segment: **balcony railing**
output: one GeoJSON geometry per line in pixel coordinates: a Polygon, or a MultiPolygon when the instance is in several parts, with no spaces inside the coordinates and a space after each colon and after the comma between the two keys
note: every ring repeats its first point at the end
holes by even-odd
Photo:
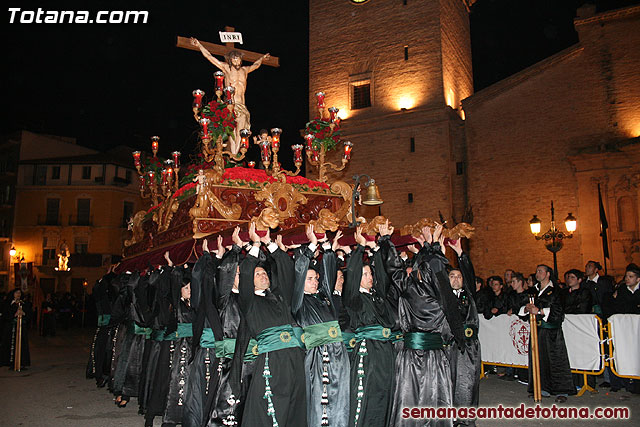
{"type": "Polygon", "coordinates": [[[93,216],[85,217],[87,216],[78,216],[70,215],[68,224],[71,226],[93,226],[93,216]]]}

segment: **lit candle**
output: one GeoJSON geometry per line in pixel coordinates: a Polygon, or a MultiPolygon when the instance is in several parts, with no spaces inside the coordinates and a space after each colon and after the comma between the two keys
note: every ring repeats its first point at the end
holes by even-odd
{"type": "Polygon", "coordinates": [[[154,171],[150,171],[148,172],[149,182],[152,187],[155,183],[155,173],[154,171]]]}
{"type": "Polygon", "coordinates": [[[316,162],[319,161],[319,152],[317,150],[313,149],[312,152],[312,161],[316,162]]]}
{"type": "Polygon", "coordinates": [[[232,86],[228,86],[224,88],[225,96],[227,104],[232,104],[234,103],[233,96],[235,92],[235,88],[232,86]]]}
{"type": "Polygon", "coordinates": [[[268,140],[264,140],[260,143],[261,149],[261,155],[263,163],[270,162],[271,158],[270,143],[268,140]]]}
{"type": "Polygon", "coordinates": [[[315,137],[314,136],[314,135],[309,133],[305,135],[306,145],[306,149],[308,150],[312,150],[313,141],[315,137]]]}
{"type": "Polygon", "coordinates": [[[140,190],[143,191],[144,191],[145,187],[145,176],[143,175],[139,175],[140,190]]]}
{"type": "Polygon", "coordinates": [[[180,163],[179,164],[181,153],[178,151],[173,151],[172,154],[173,160],[175,167],[179,167],[180,163]]]}
{"type": "Polygon", "coordinates": [[[134,161],[134,165],[137,167],[141,165],[140,160],[141,152],[139,151],[135,151],[132,153],[134,161]]]}
{"type": "Polygon", "coordinates": [[[334,123],[337,117],[337,113],[339,112],[339,109],[335,107],[330,107],[328,110],[330,114],[330,120],[333,124],[334,123]]]}
{"type": "Polygon", "coordinates": [[[251,169],[255,168],[255,161],[249,161],[248,164],[249,168],[253,168],[251,169]]]}
{"type": "Polygon", "coordinates": [[[302,153],[303,145],[299,144],[295,144],[297,145],[292,145],[292,147],[294,154],[294,163],[297,165],[302,163],[302,153]]]}
{"type": "Polygon", "coordinates": [[[271,128],[272,141],[272,145],[274,150],[279,150],[280,138],[282,131],[280,128],[273,128],[272,130],[271,128]]]}
{"type": "Polygon", "coordinates": [[[200,124],[202,128],[203,136],[206,138],[208,138],[208,134],[209,130],[208,128],[210,121],[210,119],[206,118],[201,118],[199,121],[200,124]]]}
{"type": "Polygon", "coordinates": [[[159,139],[161,139],[157,136],[153,136],[152,138],[151,136],[152,145],[152,149],[154,156],[155,156],[158,150],[159,144],[159,139]]]}
{"type": "Polygon", "coordinates": [[[324,108],[325,106],[324,101],[325,97],[325,93],[323,92],[319,92],[317,93],[316,94],[317,102],[317,106],[320,108],[324,108]]]}
{"type": "Polygon", "coordinates": [[[202,104],[202,99],[205,94],[205,92],[199,89],[197,89],[192,92],[193,98],[194,96],[193,107],[196,108],[200,108],[202,104]]]}
{"type": "Polygon", "coordinates": [[[249,145],[249,137],[251,133],[250,130],[246,129],[241,129],[240,132],[241,139],[240,144],[241,148],[247,150],[249,145]]]}
{"type": "Polygon", "coordinates": [[[171,184],[173,177],[173,170],[174,169],[170,168],[168,169],[167,170],[167,181],[171,184]]]}
{"type": "Polygon", "coordinates": [[[346,160],[350,160],[352,148],[353,148],[353,143],[349,141],[345,141],[344,144],[344,153],[343,158],[346,160]]]}
{"type": "Polygon", "coordinates": [[[214,74],[215,83],[215,87],[216,91],[222,90],[224,81],[224,73],[221,71],[216,71],[214,74]]]}
{"type": "Polygon", "coordinates": [[[167,169],[162,169],[162,185],[166,185],[167,181],[167,169]]]}

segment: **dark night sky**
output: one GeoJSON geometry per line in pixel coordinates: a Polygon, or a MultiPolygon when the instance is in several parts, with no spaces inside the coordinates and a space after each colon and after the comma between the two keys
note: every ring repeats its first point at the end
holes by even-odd
{"type": "MultiPolygon", "coordinates": [[[[177,149],[186,154],[194,151],[196,125],[191,112],[192,90],[199,88],[210,94],[213,85],[211,75],[215,69],[198,52],[175,48],[175,35],[192,36],[218,44],[218,33],[228,24],[243,33],[245,45],[237,47],[263,53],[269,52],[280,58],[280,68],[262,67],[249,76],[246,100],[252,115],[253,131],[277,126],[283,128],[283,147],[302,141],[297,132],[307,122],[308,64],[308,13],[306,1],[263,1],[227,0],[224,7],[221,1],[162,2],[154,1],[61,1],[53,2],[20,0],[8,5],[26,10],[90,10],[149,10],[148,24],[9,24],[9,12],[5,10],[5,45],[3,97],[8,113],[3,115],[1,134],[23,129],[52,134],[77,137],[80,144],[103,150],[122,143],[139,149],[148,149],[150,135],[161,136],[161,155],[177,149]]],[[[572,22],[576,9],[584,0],[538,0],[531,2],[507,0],[478,0],[470,14],[475,87],[479,90],[577,42],[572,22]]],[[[632,0],[602,0],[597,2],[600,11],[638,3],[632,0]]],[[[339,29],[326,29],[327,37],[339,29]]]]}

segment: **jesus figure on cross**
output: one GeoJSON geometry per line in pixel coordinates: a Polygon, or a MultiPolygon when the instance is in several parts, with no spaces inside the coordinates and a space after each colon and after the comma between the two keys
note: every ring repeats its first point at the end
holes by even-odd
{"type": "Polygon", "coordinates": [[[245,105],[245,94],[247,82],[247,77],[249,73],[259,68],[264,60],[268,60],[270,56],[268,52],[249,66],[242,66],[242,53],[237,51],[230,51],[225,56],[226,62],[223,62],[214,57],[196,38],[191,38],[191,44],[199,48],[204,57],[223,72],[225,76],[225,86],[230,86],[234,87],[235,91],[233,95],[234,109],[236,116],[236,127],[234,131],[234,135],[230,140],[230,150],[234,155],[239,151],[240,145],[240,129],[246,129],[250,130],[250,114],[245,105]]]}

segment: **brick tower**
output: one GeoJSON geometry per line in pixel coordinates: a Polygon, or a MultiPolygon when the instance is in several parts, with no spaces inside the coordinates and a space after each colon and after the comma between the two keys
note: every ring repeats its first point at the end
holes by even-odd
{"type": "MultiPolygon", "coordinates": [[[[473,94],[470,36],[468,10],[471,0],[371,0],[367,2],[344,0],[310,0],[309,51],[310,117],[317,116],[314,93],[323,90],[326,94],[327,106],[339,107],[344,133],[354,144],[354,155],[343,176],[348,183],[355,173],[366,173],[375,178],[385,202],[380,212],[398,225],[414,222],[425,216],[437,219],[439,210],[447,220],[453,217],[459,221],[467,206],[464,123],[464,114],[460,106],[461,100],[473,94]]],[[[378,209],[359,210],[369,217],[378,213],[378,209]]]]}

